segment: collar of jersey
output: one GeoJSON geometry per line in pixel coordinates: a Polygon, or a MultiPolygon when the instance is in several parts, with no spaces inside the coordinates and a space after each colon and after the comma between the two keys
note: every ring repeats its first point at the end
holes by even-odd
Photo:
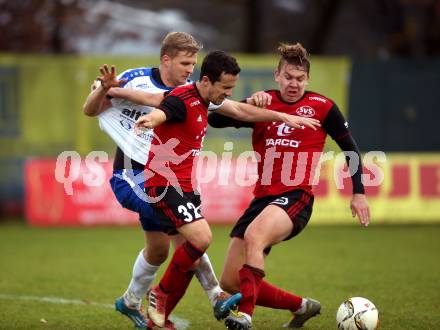
{"type": "MultiPolygon", "coordinates": [[[[153,73],[153,69],[152,67],[150,76],[151,82],[157,87],[166,90],[170,91],[174,89],[176,87],[169,87],[158,82],[154,77],[153,73]]],[[[187,81],[187,85],[188,84],[192,83],[192,80],[188,79],[187,81]]],[[[160,74],[160,70],[157,68],[159,70],[159,74],[160,74]]]]}

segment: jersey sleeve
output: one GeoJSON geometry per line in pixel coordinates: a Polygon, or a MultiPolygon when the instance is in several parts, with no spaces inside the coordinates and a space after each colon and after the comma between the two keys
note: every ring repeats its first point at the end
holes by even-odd
{"type": "Polygon", "coordinates": [[[179,97],[172,95],[167,95],[161,103],[158,108],[164,112],[168,121],[182,122],[186,120],[187,111],[185,104],[179,97]]]}
{"type": "MultiPolygon", "coordinates": [[[[356,153],[359,161],[357,168],[350,168],[351,172],[351,177],[353,189],[353,193],[365,194],[365,190],[362,181],[362,172],[363,172],[360,152],[356,142],[351,135],[350,131],[348,129],[348,123],[346,122],[344,117],[336,105],[333,105],[323,122],[323,128],[336,142],[343,152],[352,152],[356,153]]],[[[346,157],[347,165],[350,165],[350,157],[346,157]]]]}
{"type": "Polygon", "coordinates": [[[124,88],[131,88],[133,87],[131,79],[128,79],[129,71],[131,70],[126,70],[115,77],[119,80],[124,79],[126,79],[126,82],[125,82],[119,87],[124,88]]]}
{"type": "Polygon", "coordinates": [[[220,128],[231,127],[240,128],[244,127],[249,128],[253,128],[255,123],[251,122],[246,122],[234,119],[230,117],[228,117],[216,112],[211,112],[208,116],[208,121],[209,125],[215,128],[220,128]]]}
{"type": "Polygon", "coordinates": [[[327,114],[323,122],[322,127],[330,137],[336,141],[341,138],[345,136],[350,134],[348,128],[348,124],[345,119],[343,115],[335,103],[327,114]]]}
{"type": "Polygon", "coordinates": [[[210,102],[208,106],[208,110],[210,111],[214,111],[220,108],[224,103],[224,101],[219,105],[217,105],[210,102]]]}

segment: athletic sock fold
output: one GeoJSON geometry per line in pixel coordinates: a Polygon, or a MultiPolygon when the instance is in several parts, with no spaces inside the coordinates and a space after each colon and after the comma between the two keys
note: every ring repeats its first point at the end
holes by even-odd
{"type": "Polygon", "coordinates": [[[239,311],[247,314],[252,316],[254,310],[260,287],[262,280],[265,275],[264,270],[257,268],[245,263],[239,272],[240,286],[240,291],[242,294],[242,298],[240,302],[239,311]]]}

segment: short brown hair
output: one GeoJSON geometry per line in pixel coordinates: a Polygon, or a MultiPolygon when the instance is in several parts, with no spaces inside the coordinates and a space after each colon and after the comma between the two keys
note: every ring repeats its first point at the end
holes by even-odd
{"type": "Polygon", "coordinates": [[[197,53],[203,46],[198,42],[197,42],[193,36],[185,32],[169,32],[165,37],[162,42],[161,50],[160,53],[160,57],[167,55],[171,57],[176,56],[179,51],[183,51],[187,52],[191,54],[197,53]]]}
{"type": "Polygon", "coordinates": [[[281,56],[278,66],[278,70],[280,70],[282,65],[286,63],[300,67],[304,68],[304,69],[309,75],[310,65],[309,55],[307,51],[300,43],[292,44],[284,43],[280,43],[278,50],[281,56]]]}
{"type": "Polygon", "coordinates": [[[215,83],[215,82],[220,80],[222,74],[230,74],[235,76],[239,74],[241,70],[235,58],[223,51],[215,50],[217,51],[212,51],[206,55],[201,66],[200,77],[201,81],[203,76],[207,76],[211,83],[215,83]]]}

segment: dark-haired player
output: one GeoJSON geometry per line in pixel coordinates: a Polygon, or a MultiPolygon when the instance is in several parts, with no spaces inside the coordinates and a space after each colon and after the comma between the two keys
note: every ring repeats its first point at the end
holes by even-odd
{"type": "MultiPolygon", "coordinates": [[[[151,107],[142,105],[119,98],[113,86],[123,86],[119,90],[135,92],[144,91],[151,93],[161,101],[165,91],[169,91],[178,86],[190,83],[189,78],[197,61],[197,55],[202,46],[190,34],[183,32],[171,32],[163,39],[160,54],[160,64],[159,68],[142,67],[125,71],[117,77],[114,68],[110,71],[107,66],[102,66],[100,81],[95,81],[92,90],[84,105],[84,113],[89,116],[97,116],[101,127],[113,140],[118,147],[114,158],[113,175],[110,181],[113,192],[122,206],[138,213],[145,238],[145,246],[138,255],[133,267],[131,280],[125,293],[115,301],[115,309],[129,318],[137,328],[145,329],[147,321],[144,317],[141,308],[142,299],[150,288],[160,265],[168,256],[170,241],[169,236],[162,232],[162,228],[143,192],[145,178],[143,174],[153,132],[146,132],[141,135],[134,134],[134,125],[139,116],[153,111],[151,107]],[[110,100],[105,96],[114,96],[110,100]]],[[[230,307],[236,303],[237,299],[228,295],[223,292],[213,271],[208,256],[204,253],[195,272],[214,309],[215,316],[219,319],[227,316],[230,307]]],[[[172,240],[175,247],[182,243],[181,235],[175,235],[172,240]]],[[[172,322],[168,320],[166,329],[174,329],[172,322]]]]}
{"type": "MultiPolygon", "coordinates": [[[[184,294],[193,274],[191,268],[204,253],[210,244],[212,236],[209,225],[201,214],[200,207],[201,203],[199,195],[195,188],[197,184],[192,177],[193,163],[200,151],[207,126],[208,109],[215,110],[220,113],[241,121],[266,121],[283,123],[291,127],[300,128],[304,126],[315,129],[319,124],[319,120],[271,111],[263,110],[254,106],[228,100],[236,83],[240,69],[235,59],[222,51],[213,51],[206,56],[201,67],[200,79],[196,83],[176,88],[167,95],[158,107],[150,113],[139,118],[136,124],[138,129],[155,129],[146,169],[146,191],[157,216],[166,232],[170,234],[178,232],[187,240],[175,252],[169,265],[158,286],[152,288],[149,297],[148,317],[159,327],[163,326],[169,314],[184,294]]],[[[148,105],[148,98],[145,94],[145,101],[148,105]]],[[[137,101],[138,104],[143,102],[142,98],[137,101]]]]}
{"type": "Polygon", "coordinates": [[[276,287],[264,280],[264,255],[272,246],[298,235],[307,224],[312,212],[313,198],[311,183],[316,165],[323,148],[327,134],[332,137],[343,151],[352,152],[358,156],[359,162],[352,174],[353,196],[351,203],[352,216],[358,216],[361,223],[366,226],[370,220],[369,209],[361,180],[362,168],[359,151],[336,104],[325,96],[304,90],[309,80],[310,63],[307,52],[300,44],[281,44],[279,50],[281,57],[275,73],[275,79],[280,89],[256,93],[247,101],[280,113],[318,119],[322,124],[318,130],[289,128],[282,123],[271,122],[247,123],[223,116],[219,113],[210,113],[208,121],[212,127],[253,127],[252,141],[254,150],[261,158],[258,164],[259,177],[254,192],[255,198],[233,228],[231,235],[231,240],[220,283],[223,289],[231,293],[242,292],[242,299],[237,313],[232,312],[227,318],[225,323],[229,329],[250,329],[252,325],[251,319],[255,305],[290,310],[294,317],[286,326],[292,328],[301,327],[307,320],[320,312],[321,306],[319,302],[313,299],[300,297],[276,287]]]}

